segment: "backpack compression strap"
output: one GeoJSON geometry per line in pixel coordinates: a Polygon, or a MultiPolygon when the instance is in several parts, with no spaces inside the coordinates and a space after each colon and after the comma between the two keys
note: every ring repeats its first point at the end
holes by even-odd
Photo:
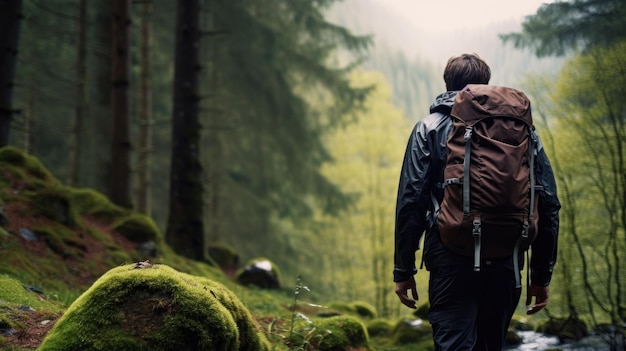
{"type": "MultiPolygon", "coordinates": [[[[536,180],[535,175],[535,157],[537,150],[538,141],[534,132],[531,129],[529,133],[530,138],[529,145],[529,167],[530,189],[529,218],[524,222],[521,235],[516,242],[513,253],[513,262],[516,285],[516,288],[521,288],[520,278],[518,273],[519,269],[519,251],[522,241],[528,240],[529,232],[529,227],[534,224],[534,204],[536,180]]],[[[530,269],[527,269],[527,286],[529,279],[528,277],[530,269]]]]}
{"type": "MultiPolygon", "coordinates": [[[[467,125],[465,131],[464,137],[465,147],[463,181],[463,208],[464,218],[469,217],[470,213],[470,163],[471,139],[473,131],[473,125],[467,125]]],[[[473,220],[473,231],[472,231],[474,239],[474,271],[480,271],[481,233],[481,221],[480,216],[478,213],[473,220]]]]}

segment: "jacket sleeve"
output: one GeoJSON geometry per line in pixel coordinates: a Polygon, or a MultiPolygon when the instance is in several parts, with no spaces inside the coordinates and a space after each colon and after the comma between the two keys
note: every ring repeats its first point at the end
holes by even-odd
{"type": "Polygon", "coordinates": [[[419,243],[426,226],[426,216],[430,201],[430,191],[431,151],[425,124],[419,121],[414,128],[409,138],[400,175],[396,207],[395,230],[394,282],[406,281],[417,272],[415,265],[415,253],[419,248],[419,243]]]}
{"type": "Polygon", "coordinates": [[[538,210],[539,214],[538,229],[538,235],[531,247],[532,256],[530,261],[531,273],[531,282],[536,285],[543,286],[547,286],[550,284],[553,268],[556,262],[558,245],[559,221],[559,211],[561,206],[557,196],[557,186],[552,168],[544,149],[540,145],[537,157],[537,168],[536,172],[538,184],[543,187],[543,191],[538,192],[539,198],[538,210]]]}

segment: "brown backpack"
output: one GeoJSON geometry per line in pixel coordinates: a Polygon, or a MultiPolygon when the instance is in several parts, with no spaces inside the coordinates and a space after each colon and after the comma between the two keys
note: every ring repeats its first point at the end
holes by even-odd
{"type": "Polygon", "coordinates": [[[454,252],[468,256],[474,256],[474,270],[480,271],[480,258],[501,258],[513,256],[516,270],[518,264],[517,253],[528,248],[536,236],[538,219],[535,192],[534,160],[538,144],[538,140],[534,131],[529,100],[523,92],[511,88],[488,85],[469,85],[457,94],[451,113],[453,129],[447,141],[448,153],[443,185],[444,194],[437,219],[440,234],[443,244],[454,252]]]}

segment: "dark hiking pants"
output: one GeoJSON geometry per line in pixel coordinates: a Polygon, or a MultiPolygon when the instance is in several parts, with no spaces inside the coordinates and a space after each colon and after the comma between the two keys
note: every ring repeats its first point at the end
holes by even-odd
{"type": "Polygon", "coordinates": [[[483,261],[480,273],[473,271],[472,259],[455,255],[442,247],[433,250],[439,252],[430,252],[426,262],[430,271],[429,290],[429,298],[430,302],[429,319],[432,325],[435,350],[463,350],[490,351],[502,349],[509,323],[519,301],[521,289],[515,287],[515,278],[512,259],[483,261]]]}

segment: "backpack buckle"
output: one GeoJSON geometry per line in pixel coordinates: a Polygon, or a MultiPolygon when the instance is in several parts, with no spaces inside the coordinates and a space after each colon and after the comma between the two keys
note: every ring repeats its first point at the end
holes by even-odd
{"type": "Polygon", "coordinates": [[[466,126],[464,136],[464,142],[467,143],[470,139],[472,134],[473,128],[473,126],[466,126]]]}
{"type": "Polygon", "coordinates": [[[522,228],[521,237],[522,240],[524,240],[528,239],[529,235],[529,226],[530,228],[528,221],[524,221],[522,228]]]}
{"type": "Polygon", "coordinates": [[[475,217],[473,221],[473,230],[472,232],[474,237],[480,237],[481,233],[481,224],[480,217],[475,217]]]}
{"type": "Polygon", "coordinates": [[[474,218],[473,223],[474,250],[474,271],[476,272],[480,271],[481,241],[481,224],[480,215],[476,215],[474,218]]]}

